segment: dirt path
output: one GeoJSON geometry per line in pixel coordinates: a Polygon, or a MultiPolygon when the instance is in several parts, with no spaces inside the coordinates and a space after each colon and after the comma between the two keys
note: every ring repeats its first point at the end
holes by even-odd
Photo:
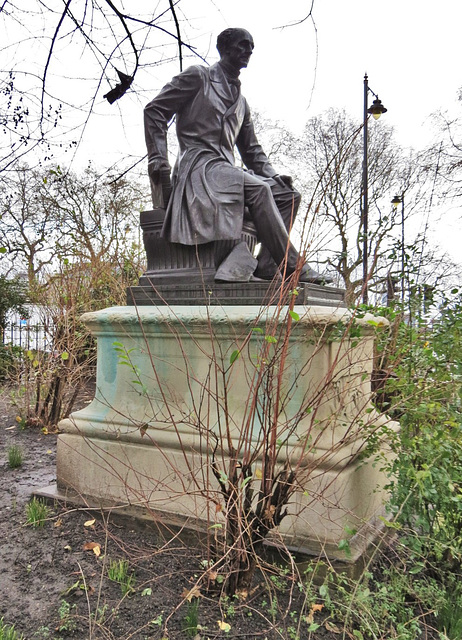
{"type": "Polygon", "coordinates": [[[304,632],[300,637],[316,640],[339,638],[338,634],[331,634],[322,623],[317,632],[307,635],[309,607],[306,596],[296,592],[293,581],[278,576],[266,581],[260,576],[252,593],[246,601],[220,599],[217,593],[201,593],[199,598],[184,599],[204,572],[205,549],[163,539],[153,525],[141,525],[130,519],[122,519],[81,509],[73,509],[57,504],[51,507],[45,525],[35,528],[26,524],[26,509],[33,490],[55,482],[56,434],[43,434],[39,428],[20,428],[14,412],[3,399],[0,403],[0,537],[0,616],[24,635],[25,640],[60,638],[130,640],[189,638],[243,638],[272,640],[278,638],[297,639],[297,628],[304,632]],[[123,596],[121,585],[108,578],[108,567],[117,559],[128,563],[128,577],[134,575],[127,594],[123,596]],[[8,466],[8,450],[13,444],[20,447],[24,457],[23,464],[16,470],[8,466]]]}

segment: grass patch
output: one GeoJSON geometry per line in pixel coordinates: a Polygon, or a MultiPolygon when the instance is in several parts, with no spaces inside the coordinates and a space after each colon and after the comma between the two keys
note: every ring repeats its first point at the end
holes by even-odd
{"type": "Polygon", "coordinates": [[[189,637],[195,638],[198,633],[199,605],[199,598],[193,598],[187,605],[187,611],[183,621],[183,630],[185,634],[189,637]]]}
{"type": "Polygon", "coordinates": [[[20,467],[23,463],[24,459],[22,449],[17,445],[11,445],[8,449],[7,453],[8,461],[8,465],[11,469],[15,469],[20,467]]]}
{"type": "Polygon", "coordinates": [[[38,528],[44,526],[44,525],[49,513],[49,508],[45,501],[34,496],[30,502],[26,506],[26,523],[30,525],[34,528],[38,528]]]}
{"type": "Polygon", "coordinates": [[[124,596],[134,590],[134,586],[136,581],[134,571],[129,575],[129,564],[128,560],[120,559],[118,560],[112,560],[109,565],[108,570],[108,575],[109,579],[119,584],[121,588],[122,593],[124,596]]]}
{"type": "Polygon", "coordinates": [[[15,630],[14,625],[9,625],[4,622],[3,618],[0,618],[0,640],[24,640],[24,636],[15,630]]]}

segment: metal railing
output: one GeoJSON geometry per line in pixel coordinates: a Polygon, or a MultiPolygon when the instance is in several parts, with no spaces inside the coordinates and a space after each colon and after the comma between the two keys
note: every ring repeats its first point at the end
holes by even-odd
{"type": "Polygon", "coordinates": [[[51,347],[51,338],[50,333],[46,325],[42,324],[31,324],[26,321],[15,322],[7,323],[1,333],[1,342],[6,346],[15,346],[20,347],[26,350],[49,351],[51,347]]]}

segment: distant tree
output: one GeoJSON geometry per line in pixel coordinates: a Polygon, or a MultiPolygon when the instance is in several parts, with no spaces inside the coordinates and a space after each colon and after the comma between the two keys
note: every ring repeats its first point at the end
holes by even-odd
{"type": "Polygon", "coordinates": [[[42,190],[44,183],[43,172],[31,168],[26,165],[18,165],[13,172],[4,177],[1,183],[0,192],[1,215],[0,234],[0,244],[4,252],[4,257],[9,260],[10,265],[16,272],[26,270],[29,286],[33,285],[42,269],[52,263],[56,256],[59,246],[57,239],[60,234],[59,225],[52,212],[49,208],[43,206],[42,190]]]}
{"type": "Polygon", "coordinates": [[[25,289],[24,283],[19,277],[9,278],[5,275],[0,275],[0,344],[3,344],[3,337],[8,313],[15,312],[27,318],[28,312],[26,305],[28,301],[25,289]]]}
{"type": "Polygon", "coordinates": [[[116,179],[108,174],[101,174],[91,167],[80,173],[76,173],[57,167],[41,171],[24,166],[19,168],[4,181],[0,196],[3,214],[0,230],[0,243],[7,251],[6,256],[14,265],[16,272],[26,268],[31,291],[39,282],[41,276],[54,270],[59,262],[85,265],[95,274],[109,264],[121,273],[129,267],[138,272],[143,255],[139,245],[139,213],[149,196],[142,185],[135,180],[116,179]]]}
{"type": "MultiPolygon", "coordinates": [[[[433,117],[436,134],[434,143],[427,148],[426,163],[426,169],[434,184],[434,200],[440,202],[457,201],[462,195],[462,118],[460,114],[450,114],[444,111],[438,111],[433,117]]],[[[458,99],[462,108],[462,88],[460,87],[458,99]]]]}
{"type": "MultiPolygon", "coordinates": [[[[343,111],[331,109],[323,115],[311,119],[307,124],[303,134],[291,151],[292,157],[298,161],[300,166],[299,175],[307,209],[306,216],[299,215],[298,229],[307,242],[309,252],[317,255],[319,261],[338,274],[340,278],[340,284],[346,288],[348,303],[353,304],[358,298],[362,285],[363,243],[361,221],[362,167],[363,154],[362,141],[362,127],[343,111]]],[[[406,208],[406,218],[417,210],[424,195],[424,185],[419,183],[421,177],[420,166],[411,153],[406,154],[395,142],[392,129],[381,123],[369,127],[369,220],[368,243],[369,272],[371,281],[384,278],[390,267],[390,260],[384,259],[399,239],[398,231],[402,222],[401,211],[390,206],[393,193],[413,192],[406,208]]]]}

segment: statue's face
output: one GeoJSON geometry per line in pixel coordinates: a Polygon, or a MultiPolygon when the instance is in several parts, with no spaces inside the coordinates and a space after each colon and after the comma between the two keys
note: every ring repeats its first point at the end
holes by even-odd
{"type": "Polygon", "coordinates": [[[253,51],[254,47],[253,39],[250,33],[244,30],[236,29],[232,39],[229,44],[226,51],[221,54],[221,59],[233,67],[238,70],[247,66],[253,51]]]}

